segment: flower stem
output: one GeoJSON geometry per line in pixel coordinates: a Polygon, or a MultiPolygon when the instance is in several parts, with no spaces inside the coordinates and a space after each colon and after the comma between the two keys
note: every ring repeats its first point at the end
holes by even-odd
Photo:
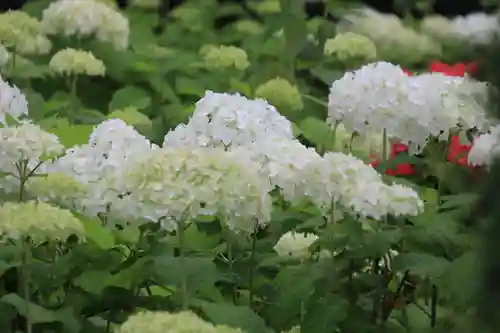
{"type": "Polygon", "coordinates": [[[21,254],[21,277],[20,275],[22,290],[23,288],[23,295],[25,303],[26,309],[25,313],[26,321],[26,333],[32,333],[32,325],[30,311],[30,284],[29,286],[30,278],[29,264],[30,262],[30,248],[29,244],[27,240],[23,240],[22,245],[21,254]]]}
{"type": "Polygon", "coordinates": [[[251,234],[252,239],[251,246],[250,260],[249,281],[249,307],[251,308],[253,304],[254,292],[254,271],[256,248],[256,232],[255,232],[251,234]]]}
{"type": "Polygon", "coordinates": [[[180,272],[181,276],[181,306],[182,310],[188,310],[188,294],[187,275],[185,262],[184,243],[184,222],[179,222],[177,226],[177,232],[179,251],[180,272]]]}

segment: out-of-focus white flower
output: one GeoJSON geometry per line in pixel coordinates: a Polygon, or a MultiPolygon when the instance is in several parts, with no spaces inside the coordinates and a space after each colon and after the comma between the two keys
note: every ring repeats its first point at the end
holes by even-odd
{"type": "Polygon", "coordinates": [[[441,46],[428,36],[419,33],[413,29],[405,26],[396,15],[388,14],[382,14],[370,9],[366,8],[345,16],[338,24],[337,29],[338,33],[352,32],[364,35],[369,38],[375,43],[379,57],[388,61],[395,62],[415,63],[433,57],[439,56],[441,52],[441,46]]]}
{"type": "Polygon", "coordinates": [[[21,11],[7,11],[7,12],[0,14],[0,42],[5,46],[14,50],[16,53],[24,55],[30,55],[45,54],[49,52],[52,46],[50,41],[42,31],[40,22],[26,13],[21,11]]]}
{"type": "Polygon", "coordinates": [[[217,70],[229,68],[233,68],[242,71],[246,69],[250,64],[248,60],[248,56],[245,50],[234,46],[227,46],[223,45],[219,46],[211,45],[204,45],[200,50],[200,54],[202,55],[205,62],[205,67],[210,70],[217,70]]]}
{"type": "Polygon", "coordinates": [[[188,223],[199,215],[213,215],[221,217],[228,227],[236,232],[242,231],[253,232],[257,226],[269,222],[271,210],[270,186],[258,176],[256,168],[249,164],[241,164],[229,153],[220,148],[201,148],[197,149],[171,148],[150,150],[134,156],[123,165],[121,171],[110,177],[109,188],[123,195],[123,199],[112,206],[123,216],[160,222],[166,230],[175,230],[179,223],[188,223]]]}
{"type": "Polygon", "coordinates": [[[328,121],[333,124],[341,120],[348,131],[362,133],[381,133],[385,130],[390,138],[396,139],[408,145],[411,152],[416,152],[424,147],[429,136],[447,138],[450,130],[458,126],[465,128],[484,128],[488,123],[483,106],[478,99],[479,91],[486,87],[478,82],[474,82],[467,78],[445,76],[441,73],[428,73],[416,76],[407,76],[400,67],[386,62],[379,62],[364,66],[359,70],[346,73],[343,78],[334,82],[330,90],[329,103],[329,114],[328,121]]]}
{"type": "Polygon", "coordinates": [[[204,97],[196,103],[196,108],[188,124],[180,125],[165,135],[163,147],[185,146],[200,147],[225,147],[246,145],[270,137],[279,137],[293,139],[291,122],[281,115],[273,106],[262,100],[251,100],[238,94],[216,93],[207,90],[204,97]]]}
{"type": "Polygon", "coordinates": [[[20,203],[6,202],[0,206],[0,239],[3,241],[11,240],[20,241],[28,237],[38,245],[48,240],[65,241],[69,236],[74,235],[84,238],[85,232],[83,224],[70,211],[42,202],[29,201],[29,202],[20,203]]]}
{"type": "Polygon", "coordinates": [[[290,258],[301,260],[306,259],[310,256],[309,248],[319,237],[313,234],[300,233],[294,232],[288,232],[281,237],[273,248],[276,253],[281,257],[290,258]]]}
{"type": "Polygon", "coordinates": [[[420,31],[428,35],[439,41],[445,41],[451,39],[454,35],[454,27],[451,21],[445,17],[437,15],[431,15],[423,18],[420,25],[420,31]]]}
{"type": "Polygon", "coordinates": [[[28,116],[28,103],[26,97],[22,93],[15,85],[11,86],[0,78],[0,123],[4,126],[8,126],[6,117],[11,117],[17,120],[23,116],[28,116]]]}
{"type": "Polygon", "coordinates": [[[103,62],[95,57],[90,51],[86,51],[69,48],[65,49],[61,50],[54,54],[49,63],[49,68],[55,73],[62,75],[77,75],[100,76],[105,76],[105,67],[103,62]]]}
{"type": "Polygon", "coordinates": [[[496,14],[476,13],[472,13],[466,16],[461,16],[457,17],[452,20],[453,37],[455,38],[469,43],[482,45],[489,44],[494,36],[498,33],[500,28],[497,15],[496,14]]]}
{"type": "Polygon", "coordinates": [[[470,165],[477,166],[484,166],[489,167],[493,161],[494,158],[500,155],[500,126],[497,125],[491,129],[490,133],[486,133],[481,135],[474,140],[472,147],[468,155],[468,161],[470,165]]]}
{"type": "Polygon", "coordinates": [[[88,38],[94,37],[99,41],[111,43],[117,49],[122,50],[127,48],[129,43],[129,23],[126,17],[112,8],[102,3],[92,0],[60,0],[50,4],[43,12],[42,25],[45,32],[50,35],[62,34],[67,37],[88,38]]]}

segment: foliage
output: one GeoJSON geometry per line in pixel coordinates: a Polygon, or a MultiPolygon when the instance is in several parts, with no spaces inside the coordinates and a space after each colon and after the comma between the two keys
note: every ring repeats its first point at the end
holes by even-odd
{"type": "MultiPolygon", "coordinates": [[[[367,224],[347,216],[341,223],[329,224],[312,205],[292,206],[275,196],[272,219],[267,227],[247,235],[228,234],[218,219],[201,216],[180,233],[165,230],[157,223],[122,224],[73,212],[84,227],[86,241],[49,239],[26,250],[24,242],[4,242],[0,248],[0,326],[7,332],[46,332],[75,333],[112,332],[131,315],[139,311],[177,311],[186,305],[208,321],[242,329],[245,333],[288,332],[298,325],[302,333],[351,332],[454,332],[473,322],[474,301],[477,295],[478,262],[476,225],[465,225],[462,220],[476,203],[474,171],[446,160],[447,143],[434,143],[419,157],[399,156],[397,160],[383,161],[377,167],[382,173],[400,163],[412,163],[422,172],[406,177],[385,176],[385,180],[412,186],[426,204],[423,214],[407,218],[389,218],[367,224]],[[301,259],[278,256],[273,247],[289,231],[317,234],[318,238],[306,246],[308,255],[301,259]]],[[[111,118],[121,118],[159,146],[168,131],[189,119],[195,102],[209,90],[220,92],[237,92],[253,99],[271,79],[283,78],[296,88],[292,99],[279,87],[267,92],[282,114],[292,121],[298,138],[321,153],[338,150],[336,133],[326,122],[328,88],[352,66],[324,55],[324,43],[336,35],[336,24],[322,18],[306,19],[300,0],[276,0],[282,10],[259,13],[262,22],[254,21],[248,26],[249,17],[216,30],[212,23],[225,13],[245,15],[240,6],[230,5],[219,8],[214,0],[192,0],[174,10],[162,31],[155,30],[160,21],[155,10],[131,6],[123,12],[130,22],[130,47],[119,51],[108,43],[92,39],[52,38],[53,48],[49,55],[23,56],[12,50],[10,61],[0,69],[3,78],[19,87],[28,99],[31,119],[49,133],[56,134],[66,148],[86,143],[96,124],[111,118]],[[67,47],[89,51],[105,65],[105,76],[76,75],[67,77],[55,75],[49,66],[50,56],[67,47]],[[245,62],[234,54],[220,69],[207,65],[202,47],[232,44],[246,51],[248,66],[237,65],[245,62]]],[[[39,19],[51,0],[32,0],[22,10],[39,19]]],[[[426,59],[399,59],[402,64],[417,72],[426,71],[426,59]]],[[[454,47],[441,52],[448,62],[463,60],[463,55],[454,47]]],[[[326,10],[333,13],[347,10],[347,4],[330,0],[326,10]]],[[[361,148],[350,152],[365,160],[371,159],[370,152],[361,148]]],[[[13,199],[6,194],[0,196],[0,202],[9,202],[13,199]]]]}

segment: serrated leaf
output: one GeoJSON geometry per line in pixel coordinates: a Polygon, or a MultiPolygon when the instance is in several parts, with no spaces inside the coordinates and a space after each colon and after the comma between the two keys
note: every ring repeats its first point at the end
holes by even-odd
{"type": "Polygon", "coordinates": [[[30,319],[33,324],[44,323],[49,323],[59,321],[57,314],[38,305],[30,302],[27,303],[23,298],[16,294],[12,293],[4,296],[0,298],[0,302],[13,306],[17,311],[21,315],[25,317],[27,313],[29,313],[30,319]]]}
{"type": "Polygon", "coordinates": [[[225,325],[239,328],[246,333],[271,333],[272,331],[266,325],[263,319],[258,316],[253,310],[246,306],[236,306],[231,304],[217,303],[207,303],[201,306],[202,310],[209,319],[211,321],[219,325],[225,325]]]}
{"type": "Polygon", "coordinates": [[[142,110],[147,108],[151,105],[152,101],[150,94],[145,90],[135,86],[130,85],[123,88],[115,92],[109,105],[109,110],[113,111],[116,110],[120,110],[132,107],[138,110],[142,110]]]}

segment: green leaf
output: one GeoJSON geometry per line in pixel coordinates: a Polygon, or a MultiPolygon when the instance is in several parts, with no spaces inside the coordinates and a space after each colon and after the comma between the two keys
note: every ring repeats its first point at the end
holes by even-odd
{"type": "Polygon", "coordinates": [[[409,270],[413,274],[415,274],[423,278],[428,277],[432,279],[436,279],[441,277],[449,266],[450,262],[444,258],[434,256],[429,254],[421,253],[405,253],[397,255],[393,260],[392,265],[392,269],[402,272],[409,270]]]}
{"type": "Polygon", "coordinates": [[[316,67],[311,69],[311,74],[315,77],[321,81],[327,86],[331,86],[333,82],[339,79],[344,75],[344,71],[334,70],[328,69],[321,66],[320,67],[316,67]]]}
{"type": "Polygon", "coordinates": [[[107,119],[120,119],[129,125],[134,126],[138,125],[142,125],[151,126],[152,122],[146,115],[138,111],[134,108],[129,107],[122,110],[118,110],[114,111],[108,115],[107,119]]]}
{"type": "Polygon", "coordinates": [[[67,148],[88,143],[89,137],[95,127],[91,125],[70,125],[69,123],[59,122],[54,128],[48,129],[49,132],[54,134],[58,136],[62,144],[67,148]]]}
{"type": "Polygon", "coordinates": [[[38,305],[30,302],[27,302],[17,294],[12,293],[4,296],[0,298],[0,302],[8,304],[12,306],[17,310],[19,314],[25,317],[27,313],[29,313],[30,319],[33,324],[44,323],[49,323],[59,321],[57,314],[38,305]]]}
{"type": "Polygon", "coordinates": [[[117,110],[121,110],[130,107],[140,110],[148,108],[152,102],[151,97],[147,91],[138,87],[129,85],[115,92],[109,105],[109,110],[112,111],[117,110]]]}
{"type": "Polygon", "coordinates": [[[333,143],[334,139],[333,132],[330,127],[327,123],[317,118],[313,117],[308,117],[300,122],[299,127],[303,136],[317,146],[326,147],[330,147],[333,143]]]}
{"type": "Polygon", "coordinates": [[[303,322],[301,326],[301,332],[307,333],[320,332],[335,331],[339,323],[346,319],[349,305],[346,299],[331,295],[327,295],[317,298],[313,297],[306,307],[306,311],[303,322]]]}
{"type": "MultiPolygon", "coordinates": [[[[184,241],[185,249],[196,252],[209,251],[215,249],[219,244],[219,237],[214,236],[210,236],[203,232],[199,230],[196,224],[191,224],[184,232],[184,241]]],[[[171,243],[177,244],[176,238],[172,238],[171,243]]]]}
{"type": "Polygon", "coordinates": [[[272,332],[266,325],[263,319],[258,316],[253,310],[246,306],[236,306],[231,304],[219,303],[206,303],[201,306],[202,310],[208,318],[210,320],[214,323],[220,325],[225,325],[239,328],[246,333],[261,333],[272,332]]]}
{"type": "Polygon", "coordinates": [[[27,99],[29,107],[29,115],[30,119],[36,121],[40,120],[44,118],[45,111],[44,110],[44,105],[45,101],[43,95],[37,92],[32,89],[26,89],[22,91],[25,95],[27,99]]]}
{"type": "Polygon", "coordinates": [[[184,95],[203,96],[206,90],[206,86],[204,82],[198,79],[193,79],[185,77],[177,77],[175,84],[175,88],[178,93],[184,95]]]}
{"type": "Polygon", "coordinates": [[[115,246],[115,242],[113,234],[111,231],[104,227],[98,219],[93,219],[86,217],[82,215],[77,215],[84,225],[86,233],[86,238],[94,243],[102,249],[107,250],[112,248],[115,246]]]}
{"type": "Polygon", "coordinates": [[[163,256],[154,258],[154,275],[164,284],[180,286],[182,278],[181,272],[184,270],[184,274],[186,274],[189,293],[195,293],[201,286],[212,285],[217,281],[218,276],[216,266],[210,258],[206,258],[188,257],[184,258],[184,266],[183,266],[179,257],[171,257],[163,256]]]}
{"type": "Polygon", "coordinates": [[[89,271],[86,271],[81,275],[75,279],[74,279],[73,283],[77,286],[90,293],[100,295],[103,289],[110,286],[119,287],[126,289],[131,287],[130,279],[124,274],[118,273],[114,275],[108,271],[100,270],[93,270],[89,271]]]}
{"type": "Polygon", "coordinates": [[[303,265],[305,266],[289,267],[282,269],[276,278],[275,286],[277,291],[276,297],[273,299],[272,304],[273,321],[278,325],[284,325],[290,320],[297,316],[300,316],[302,305],[307,301],[314,289],[314,284],[319,277],[316,270],[312,269],[310,265],[303,265]]]}

